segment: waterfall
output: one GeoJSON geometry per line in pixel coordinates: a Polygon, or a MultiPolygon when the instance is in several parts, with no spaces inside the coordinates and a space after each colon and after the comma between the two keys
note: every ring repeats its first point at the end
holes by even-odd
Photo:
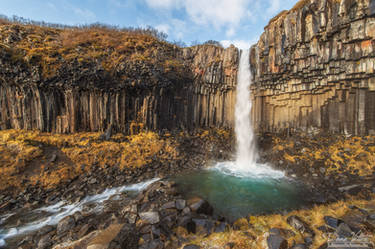
{"type": "Polygon", "coordinates": [[[255,137],[251,123],[251,111],[252,103],[250,97],[251,74],[250,67],[250,55],[249,50],[242,50],[240,56],[240,58],[237,81],[237,91],[235,110],[235,131],[237,143],[237,148],[236,161],[224,162],[218,162],[212,169],[217,170],[225,174],[243,178],[280,178],[284,177],[284,173],[280,171],[272,169],[271,165],[257,163],[258,155],[254,138],[255,137]]]}
{"type": "Polygon", "coordinates": [[[254,140],[254,135],[252,127],[250,118],[251,114],[251,107],[252,103],[250,99],[250,93],[251,75],[249,59],[249,49],[241,51],[238,74],[237,83],[237,93],[235,111],[235,130],[237,142],[237,153],[236,164],[237,170],[242,171],[248,171],[256,167],[256,163],[257,155],[256,148],[254,140]]]}

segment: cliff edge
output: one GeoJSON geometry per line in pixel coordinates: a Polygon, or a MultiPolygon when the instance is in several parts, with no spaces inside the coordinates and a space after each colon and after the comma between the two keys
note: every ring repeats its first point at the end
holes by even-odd
{"type": "Polygon", "coordinates": [[[308,130],[319,129],[336,133],[353,134],[375,134],[375,77],[374,73],[375,41],[375,0],[304,0],[298,2],[294,8],[288,11],[284,11],[270,21],[259,41],[251,50],[251,62],[253,74],[252,98],[254,102],[252,116],[257,131],[308,130]]]}

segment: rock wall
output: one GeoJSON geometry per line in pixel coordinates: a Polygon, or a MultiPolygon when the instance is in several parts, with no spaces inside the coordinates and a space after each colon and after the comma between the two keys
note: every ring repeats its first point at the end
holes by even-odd
{"type": "Polygon", "coordinates": [[[252,117],[257,131],[306,130],[317,128],[336,133],[362,134],[375,133],[375,77],[374,73],[375,63],[375,0],[305,0],[297,3],[295,7],[289,11],[282,12],[269,23],[257,44],[251,48],[251,61],[253,76],[252,94],[253,108],[252,117]]]}
{"type": "Polygon", "coordinates": [[[24,63],[17,62],[3,50],[0,55],[0,129],[36,129],[49,132],[68,133],[83,131],[103,131],[111,124],[116,131],[127,133],[135,133],[142,129],[159,130],[172,130],[177,128],[188,129],[211,126],[224,127],[229,127],[233,126],[234,92],[234,87],[236,83],[236,71],[238,60],[238,50],[233,47],[226,49],[213,46],[199,46],[185,49],[174,49],[175,57],[183,61],[186,71],[178,73],[174,72],[166,73],[164,69],[153,65],[138,64],[122,65],[124,72],[132,77],[130,84],[121,81],[121,71],[115,76],[108,74],[98,65],[86,65],[78,63],[62,66],[54,79],[45,80],[37,67],[30,67],[24,63]]]}

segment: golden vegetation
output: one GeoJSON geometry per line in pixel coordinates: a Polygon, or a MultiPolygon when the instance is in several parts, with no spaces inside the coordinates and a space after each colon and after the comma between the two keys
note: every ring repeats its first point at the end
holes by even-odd
{"type": "Polygon", "coordinates": [[[152,132],[143,132],[137,135],[130,136],[126,136],[119,134],[114,135],[110,141],[104,141],[100,139],[100,133],[79,133],[70,135],[42,133],[38,131],[6,130],[0,132],[0,179],[1,183],[0,190],[12,186],[20,186],[22,179],[27,179],[34,183],[39,182],[46,187],[52,187],[60,183],[73,178],[86,171],[90,171],[96,167],[106,168],[111,167],[116,167],[120,169],[129,169],[142,167],[146,167],[154,160],[161,162],[178,159],[179,155],[176,142],[170,138],[162,138],[152,132]],[[56,155],[54,160],[52,155],[56,155]]]}
{"type": "MultiPolygon", "coordinates": [[[[289,247],[295,244],[304,242],[302,234],[287,223],[287,216],[296,215],[304,220],[315,233],[312,248],[318,248],[328,240],[328,234],[321,231],[317,228],[324,225],[324,216],[330,216],[339,218],[353,211],[349,206],[355,206],[370,212],[375,212],[375,200],[373,195],[370,201],[355,199],[354,198],[347,201],[340,201],[332,204],[315,206],[313,208],[304,210],[296,210],[284,215],[277,214],[261,216],[251,216],[247,218],[243,218],[238,221],[241,225],[239,230],[231,230],[221,233],[214,233],[207,237],[198,237],[192,242],[203,247],[201,248],[225,248],[228,243],[232,242],[234,245],[233,249],[251,248],[256,249],[260,249],[267,248],[267,244],[266,240],[268,235],[268,231],[272,228],[279,228],[292,230],[294,234],[290,234],[289,236],[285,236],[288,242],[289,247]]],[[[375,236],[372,232],[365,228],[364,229],[370,237],[371,242],[375,242],[375,236]]]]}
{"type": "Polygon", "coordinates": [[[304,138],[304,146],[302,145],[298,147],[288,139],[273,138],[273,151],[280,154],[285,160],[291,163],[295,163],[297,160],[304,163],[311,167],[318,160],[322,162],[321,167],[325,167],[328,174],[339,171],[340,172],[344,171],[363,176],[369,175],[374,171],[375,161],[375,136],[367,136],[365,137],[352,137],[348,138],[342,137],[338,137],[334,142],[330,142],[331,137],[329,138],[320,137],[319,140],[310,138],[304,138]]]}
{"type": "MultiPolygon", "coordinates": [[[[17,24],[4,21],[0,23],[0,41],[7,41],[10,36],[11,39],[10,44],[12,48],[7,50],[14,58],[21,59],[27,64],[36,65],[40,65],[43,71],[44,77],[51,77],[55,75],[59,67],[68,62],[72,62],[76,61],[81,64],[90,63],[97,63],[101,64],[103,68],[109,72],[113,72],[121,62],[134,61],[157,63],[161,66],[166,65],[166,71],[171,67],[180,69],[183,65],[176,60],[174,54],[175,46],[141,30],[117,30],[98,26],[94,26],[87,28],[67,28],[63,29],[26,24],[17,24]]],[[[0,49],[5,49],[3,45],[0,49]]]]}

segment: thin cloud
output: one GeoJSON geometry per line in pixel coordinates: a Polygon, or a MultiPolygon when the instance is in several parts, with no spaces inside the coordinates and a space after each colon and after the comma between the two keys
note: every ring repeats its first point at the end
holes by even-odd
{"type": "Polygon", "coordinates": [[[240,24],[241,19],[246,18],[248,14],[246,10],[251,0],[230,0],[232,1],[224,0],[187,0],[183,1],[179,0],[145,0],[149,7],[159,9],[168,9],[170,10],[174,8],[180,9],[183,8],[192,22],[199,25],[211,25],[217,29],[220,29],[224,27],[228,27],[227,32],[228,36],[234,35],[236,27],[240,24]]]}
{"type": "Polygon", "coordinates": [[[158,30],[167,34],[169,34],[170,26],[167,24],[159,24],[161,25],[157,25],[155,28],[158,30]]]}
{"type": "Polygon", "coordinates": [[[256,43],[256,39],[251,39],[253,40],[223,40],[219,42],[225,47],[225,48],[231,46],[229,45],[234,45],[236,47],[240,49],[249,49],[252,45],[256,43]]]}
{"type": "Polygon", "coordinates": [[[267,14],[270,15],[275,15],[279,12],[282,10],[280,9],[282,9],[280,0],[269,0],[269,6],[266,11],[267,14]]]}

